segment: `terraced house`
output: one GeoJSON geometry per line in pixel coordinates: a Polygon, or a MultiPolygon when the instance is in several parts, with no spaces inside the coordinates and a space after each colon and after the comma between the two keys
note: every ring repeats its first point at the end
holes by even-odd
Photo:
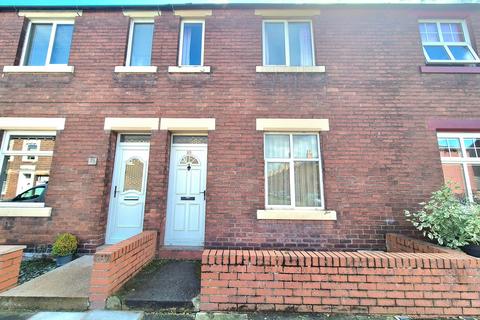
{"type": "Polygon", "coordinates": [[[477,47],[480,40],[480,7],[476,1],[322,1],[177,1],[82,1],[71,5],[49,1],[5,1],[0,2],[0,129],[3,133],[0,154],[0,244],[23,243],[33,250],[51,243],[56,233],[71,232],[80,238],[83,252],[93,252],[99,245],[116,243],[144,230],[157,230],[161,256],[196,255],[203,248],[245,248],[327,250],[383,249],[386,232],[413,233],[402,212],[415,207],[448,179],[459,184],[459,193],[472,202],[478,198],[480,183],[480,61],[477,47]]]}

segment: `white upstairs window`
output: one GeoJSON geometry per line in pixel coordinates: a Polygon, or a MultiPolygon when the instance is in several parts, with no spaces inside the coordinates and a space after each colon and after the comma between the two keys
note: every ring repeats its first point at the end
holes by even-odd
{"type": "Polygon", "coordinates": [[[421,20],[419,23],[419,29],[421,37],[424,54],[428,63],[450,64],[455,63],[480,63],[480,59],[472,48],[466,24],[464,20],[421,20]]]}
{"type": "Polygon", "coordinates": [[[311,21],[293,21],[271,20],[265,20],[263,23],[263,66],[313,66],[315,61],[314,56],[314,51],[311,21]]]}

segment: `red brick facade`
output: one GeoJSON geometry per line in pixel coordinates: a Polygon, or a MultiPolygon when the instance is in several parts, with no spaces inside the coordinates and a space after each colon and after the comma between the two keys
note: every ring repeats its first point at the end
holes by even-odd
{"type": "MultiPolygon", "coordinates": [[[[420,66],[425,65],[417,23],[419,18],[466,18],[474,48],[480,39],[480,13],[467,5],[394,5],[320,6],[321,14],[313,17],[316,64],[326,66],[326,74],[268,74],[255,72],[255,67],[262,64],[262,17],[254,15],[254,8],[213,8],[213,15],[205,18],[205,64],[213,68],[210,74],[168,74],[167,67],[176,65],[180,18],[167,9],[155,19],[152,65],[158,66],[157,74],[114,74],[114,67],[124,64],[129,20],[120,9],[104,10],[85,9],[82,16],[75,18],[75,28],[69,62],[75,69],[74,74],[24,74],[2,73],[0,77],[0,117],[66,117],[65,129],[57,134],[46,202],[53,210],[51,218],[0,218],[0,243],[51,244],[57,232],[72,232],[80,238],[84,250],[90,250],[104,243],[116,133],[104,130],[104,117],[165,117],[216,118],[216,130],[209,132],[205,247],[280,248],[325,250],[384,249],[385,232],[412,233],[403,216],[402,210],[414,207],[443,182],[435,131],[427,128],[430,119],[479,119],[480,82],[477,74],[429,74],[420,72],[420,66]],[[337,221],[282,221],[256,220],[256,210],[264,208],[264,183],[263,132],[255,130],[255,119],[268,118],[329,118],[330,131],[321,133],[321,141],[326,209],[337,211],[337,221]],[[87,166],[87,158],[93,155],[99,158],[97,166],[87,166]]],[[[152,130],[144,229],[157,230],[159,246],[163,244],[167,194],[170,133],[152,130]]],[[[25,18],[9,10],[0,12],[0,67],[16,64],[20,55],[25,18]]]]}
{"type": "Polygon", "coordinates": [[[393,250],[399,247],[408,252],[342,252],[251,250],[205,250],[202,259],[202,284],[200,309],[206,311],[226,310],[247,311],[285,311],[372,314],[396,314],[411,315],[417,318],[432,318],[450,316],[480,316],[480,294],[477,289],[480,284],[480,261],[461,252],[450,250],[438,254],[437,248],[415,240],[388,234],[388,241],[393,250]],[[427,252],[415,253],[420,247],[427,252]]]}

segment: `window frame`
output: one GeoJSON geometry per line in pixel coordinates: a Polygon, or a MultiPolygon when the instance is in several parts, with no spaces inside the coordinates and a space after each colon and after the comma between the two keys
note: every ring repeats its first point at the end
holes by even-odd
{"type": "Polygon", "coordinates": [[[320,137],[320,133],[308,132],[287,132],[265,132],[263,138],[264,160],[265,209],[272,209],[297,210],[301,211],[312,210],[325,210],[325,204],[323,180],[323,170],[320,137]],[[318,162],[319,166],[319,189],[321,200],[321,206],[317,207],[297,207],[296,204],[294,165],[295,161],[310,162],[318,162]],[[290,193],[291,205],[270,205],[268,202],[268,179],[267,164],[270,162],[274,162],[289,163],[289,171],[290,193]],[[316,135],[317,139],[318,159],[295,159],[293,153],[293,135],[316,135]],[[289,135],[290,151],[290,158],[266,158],[266,135],[289,135]]]}
{"type": "MultiPolygon", "coordinates": [[[[145,66],[132,66],[131,64],[131,60],[133,40],[134,27],[136,23],[149,23],[153,24],[153,28],[154,26],[154,19],[148,18],[131,18],[129,29],[128,41],[127,48],[127,52],[126,56],[125,65],[127,67],[147,67],[145,66]]],[[[151,54],[153,54],[153,42],[154,34],[155,30],[153,30],[152,39],[152,50],[151,54]]],[[[150,61],[150,65],[148,66],[152,66],[152,61],[150,61]]]]}
{"type": "MultiPolygon", "coordinates": [[[[41,66],[68,66],[68,62],[65,64],[51,64],[51,57],[58,24],[59,25],[69,24],[74,26],[75,21],[70,19],[30,19],[28,24],[27,31],[25,35],[20,62],[20,66],[29,66],[25,64],[26,56],[26,52],[31,40],[30,36],[32,24],[52,24],[52,25],[45,63],[45,64],[41,66]]],[[[73,32],[72,34],[72,43],[73,41],[73,32]]],[[[70,57],[70,51],[69,53],[69,59],[70,57]]]]}
{"type": "MultiPolygon", "coordinates": [[[[0,177],[2,177],[4,160],[8,156],[37,156],[35,157],[44,156],[49,156],[53,158],[54,151],[29,151],[25,150],[15,151],[8,151],[10,138],[12,136],[27,136],[31,137],[36,136],[51,136],[55,137],[56,142],[56,131],[21,131],[9,130],[4,132],[0,148],[0,177]]],[[[34,207],[43,206],[45,203],[25,203],[9,202],[5,202],[0,205],[2,207],[8,206],[9,207],[34,207]]]]}
{"type": "Polygon", "coordinates": [[[471,133],[437,132],[437,151],[440,149],[438,145],[438,139],[447,138],[455,138],[459,139],[462,155],[462,157],[444,157],[440,156],[441,164],[461,164],[463,171],[463,177],[465,182],[465,186],[467,197],[470,202],[474,201],[472,189],[470,183],[470,178],[467,165],[472,164],[476,164],[480,165],[480,158],[475,158],[467,157],[466,147],[465,146],[464,139],[473,138],[480,139],[480,133],[471,133]]]}
{"type": "Polygon", "coordinates": [[[179,43],[178,58],[178,66],[191,67],[203,67],[204,65],[204,59],[205,37],[205,20],[203,19],[182,19],[180,29],[179,43]],[[184,65],[182,62],[183,51],[184,27],[185,23],[201,23],[202,25],[202,41],[201,50],[200,65],[184,65]]]}
{"type": "Polygon", "coordinates": [[[314,44],[313,23],[314,22],[310,19],[265,19],[262,22],[262,62],[263,66],[273,66],[296,67],[311,67],[316,66],[315,48],[314,44]],[[312,66],[291,66],[290,62],[289,31],[288,27],[289,23],[295,23],[297,22],[305,22],[309,23],[310,27],[311,44],[312,54],[312,66]],[[266,41],[265,24],[268,23],[276,23],[282,22],[284,26],[285,56],[285,60],[286,64],[282,65],[266,64],[267,59],[266,54],[266,41]]]}
{"type": "Polygon", "coordinates": [[[417,25],[419,26],[423,23],[435,23],[436,25],[439,38],[439,42],[423,42],[421,37],[421,33],[418,27],[423,53],[427,63],[432,64],[463,64],[480,63],[480,59],[476,52],[472,46],[467,24],[465,20],[459,19],[419,19],[417,25]],[[465,39],[465,42],[447,42],[443,41],[443,34],[440,25],[442,23],[458,23],[461,25],[463,34],[465,39]],[[467,46],[470,51],[476,60],[456,60],[448,47],[449,46],[467,46]],[[430,46],[441,46],[445,49],[451,60],[432,60],[427,53],[424,46],[430,46]]]}

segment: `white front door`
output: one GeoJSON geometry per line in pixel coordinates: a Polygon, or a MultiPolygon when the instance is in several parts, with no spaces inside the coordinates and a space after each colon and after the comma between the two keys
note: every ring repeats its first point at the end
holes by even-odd
{"type": "Polygon", "coordinates": [[[167,207],[167,217],[165,241],[165,245],[194,246],[203,246],[204,241],[205,219],[206,189],[207,149],[207,145],[174,145],[173,143],[171,153],[167,207]]]}
{"type": "Polygon", "coordinates": [[[110,200],[106,240],[106,244],[113,244],[126,239],[143,231],[143,226],[147,176],[148,170],[149,148],[149,142],[136,142],[140,139],[125,139],[121,138],[117,144],[110,200]],[[131,140],[135,142],[128,142],[131,140]]]}

